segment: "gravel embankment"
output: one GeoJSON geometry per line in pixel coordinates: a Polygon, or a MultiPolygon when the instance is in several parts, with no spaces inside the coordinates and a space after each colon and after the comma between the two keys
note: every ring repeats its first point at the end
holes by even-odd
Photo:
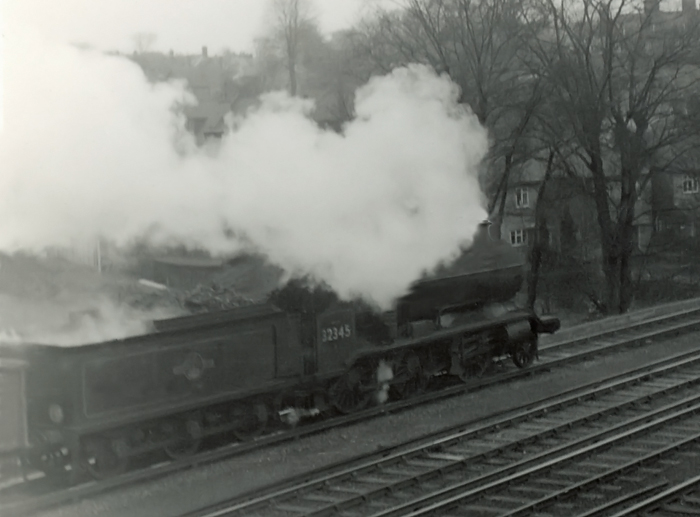
{"type": "Polygon", "coordinates": [[[39,514],[43,517],[76,517],[91,516],[112,517],[134,517],[175,516],[313,469],[339,462],[383,447],[395,445],[421,435],[518,407],[655,361],[680,352],[696,349],[700,332],[683,337],[626,351],[546,374],[513,382],[394,414],[381,416],[368,422],[336,429],[314,436],[181,473],[39,514]]]}

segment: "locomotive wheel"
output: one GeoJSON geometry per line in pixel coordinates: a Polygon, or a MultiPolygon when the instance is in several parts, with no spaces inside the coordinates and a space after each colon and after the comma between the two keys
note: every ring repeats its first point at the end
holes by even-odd
{"type": "Polygon", "coordinates": [[[230,417],[234,424],[233,433],[239,440],[244,441],[250,440],[260,435],[266,428],[269,418],[269,413],[266,405],[261,402],[250,402],[246,403],[241,403],[236,405],[231,412],[230,417]]]}
{"type": "Polygon", "coordinates": [[[530,365],[534,361],[537,351],[535,341],[529,340],[517,344],[514,348],[511,354],[513,363],[519,368],[524,368],[530,365]]]}
{"type": "Polygon", "coordinates": [[[330,386],[329,393],[329,399],[332,405],[341,413],[346,414],[363,409],[369,402],[371,398],[371,390],[367,389],[365,382],[366,375],[362,368],[356,366],[352,368],[338,379],[330,386]]]}
{"type": "Polygon", "coordinates": [[[193,415],[183,421],[178,423],[170,423],[166,424],[166,433],[168,436],[168,443],[162,448],[171,459],[176,460],[188,457],[194,454],[199,450],[201,443],[202,429],[201,418],[197,415],[193,415]]]}
{"type": "Polygon", "coordinates": [[[105,437],[97,437],[87,438],[83,446],[83,462],[88,473],[95,479],[103,479],[121,474],[126,470],[128,459],[125,455],[120,455],[115,449],[111,440],[105,437]]]}
{"type": "Polygon", "coordinates": [[[427,386],[429,379],[425,373],[419,357],[415,352],[409,352],[401,358],[395,368],[394,377],[396,380],[391,386],[391,391],[394,398],[400,399],[410,397],[422,393],[427,386]]]}

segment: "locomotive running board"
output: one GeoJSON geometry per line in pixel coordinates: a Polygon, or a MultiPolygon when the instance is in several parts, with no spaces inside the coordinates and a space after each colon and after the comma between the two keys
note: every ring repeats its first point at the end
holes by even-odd
{"type": "Polygon", "coordinates": [[[444,329],[440,329],[428,335],[417,338],[400,339],[388,346],[378,346],[370,348],[361,348],[347,360],[346,365],[350,366],[361,358],[376,357],[384,355],[389,352],[406,349],[427,344],[431,342],[450,339],[457,335],[469,332],[476,332],[495,327],[502,326],[521,321],[526,320],[535,322],[535,329],[538,333],[541,324],[553,329],[553,333],[559,326],[559,320],[555,318],[549,318],[545,321],[540,320],[536,315],[527,311],[516,311],[500,318],[476,323],[464,324],[444,329]]]}

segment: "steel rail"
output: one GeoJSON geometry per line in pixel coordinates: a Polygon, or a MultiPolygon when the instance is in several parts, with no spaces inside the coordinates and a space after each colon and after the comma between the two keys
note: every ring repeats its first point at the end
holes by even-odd
{"type": "MultiPolygon", "coordinates": [[[[609,448],[637,436],[689,417],[697,416],[700,411],[700,395],[696,395],[678,403],[663,408],[650,414],[646,414],[618,426],[603,430],[598,436],[585,438],[577,442],[549,450],[535,458],[528,459],[477,479],[455,484],[386,510],[372,514],[371,517],[424,517],[466,502],[479,496],[489,490],[499,489],[537,474],[541,474],[563,464],[609,448]]],[[[700,431],[690,436],[631,462],[618,466],[611,470],[567,487],[519,508],[508,514],[512,517],[519,515],[528,515],[535,509],[608,478],[627,471],[632,467],[689,444],[700,440],[700,431]]]]}
{"type": "Polygon", "coordinates": [[[547,350],[552,351],[558,348],[565,348],[594,340],[606,339],[619,336],[624,338],[624,334],[630,331],[635,331],[661,323],[664,323],[679,319],[684,320],[700,313],[700,307],[692,306],[693,307],[684,308],[676,312],[658,315],[650,314],[650,316],[641,320],[628,322],[627,324],[619,324],[613,325],[609,328],[602,328],[592,332],[587,333],[583,331],[581,335],[561,341],[556,341],[540,346],[541,350],[547,350]]]}
{"type": "Polygon", "coordinates": [[[604,515],[611,517],[610,512],[615,508],[633,501],[637,499],[648,497],[649,498],[657,496],[650,496],[650,494],[658,494],[658,492],[668,486],[668,482],[660,482],[640,489],[634,492],[622,496],[590,510],[580,514],[578,514],[574,517],[601,517],[604,515]]]}
{"type": "MultiPolygon", "coordinates": [[[[645,498],[632,506],[619,511],[611,515],[609,510],[613,505],[603,505],[579,517],[598,517],[604,515],[609,515],[609,517],[630,517],[659,510],[662,514],[664,511],[664,506],[683,498],[689,492],[697,492],[700,487],[700,476],[696,476],[678,484],[672,486],[654,495],[645,498]]],[[[669,513],[675,515],[683,515],[683,508],[679,506],[673,506],[669,509],[669,513]]],[[[686,515],[695,514],[699,514],[700,510],[690,508],[686,508],[687,511],[686,515]]]]}
{"type": "Polygon", "coordinates": [[[520,517],[528,515],[532,512],[552,504],[559,501],[575,492],[584,490],[591,487],[595,487],[605,481],[613,479],[617,476],[630,472],[632,468],[644,465],[652,460],[657,459],[671,453],[676,452],[684,447],[697,442],[700,440],[700,431],[680,441],[675,442],[665,447],[649,453],[641,457],[636,458],[616,467],[616,468],[589,478],[572,486],[554,493],[513,510],[506,513],[501,517],[520,517]]]}
{"type": "Polygon", "coordinates": [[[559,501],[575,492],[584,490],[590,487],[595,486],[618,475],[628,472],[633,468],[647,463],[652,460],[657,459],[686,446],[700,441],[700,432],[695,434],[681,441],[673,443],[664,448],[652,452],[642,457],[632,460],[625,464],[621,465],[616,468],[590,478],[542,498],[520,507],[504,514],[500,517],[518,517],[529,516],[533,512],[559,501]]]}

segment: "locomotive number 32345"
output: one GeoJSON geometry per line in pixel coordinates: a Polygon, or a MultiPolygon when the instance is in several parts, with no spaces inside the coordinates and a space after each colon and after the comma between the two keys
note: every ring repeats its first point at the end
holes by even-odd
{"type": "Polygon", "coordinates": [[[329,326],[325,327],[321,329],[321,339],[323,343],[336,341],[342,339],[350,338],[352,333],[350,324],[341,324],[343,325],[329,326]]]}

